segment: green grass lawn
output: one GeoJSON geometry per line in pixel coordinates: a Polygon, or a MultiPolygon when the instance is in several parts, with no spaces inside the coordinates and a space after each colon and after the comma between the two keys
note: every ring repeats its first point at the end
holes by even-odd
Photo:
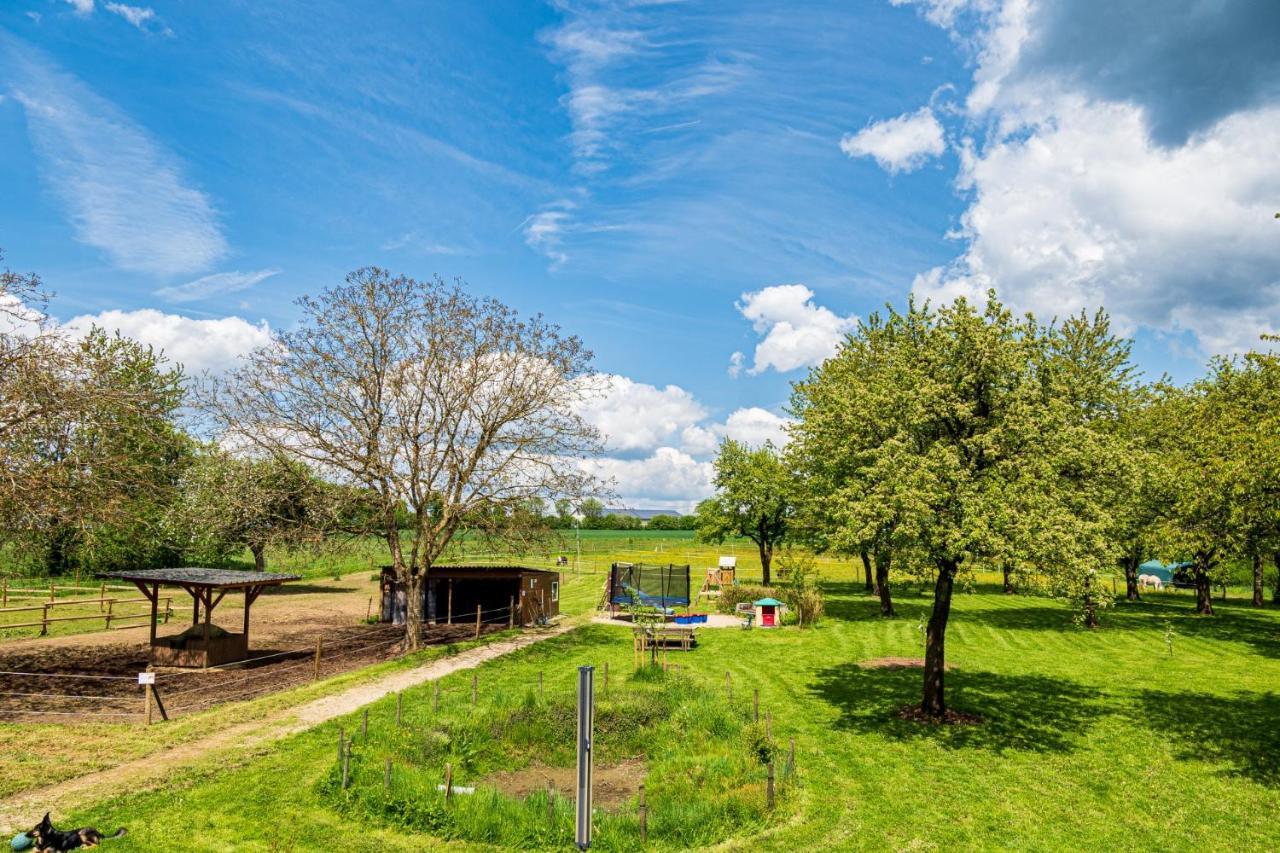
{"type": "MultiPolygon", "coordinates": [[[[828,583],[828,617],[818,627],[775,631],[703,630],[697,651],[676,655],[683,673],[720,692],[728,670],[739,707],[758,689],[778,742],[796,738],[798,779],[780,818],[766,827],[747,826],[731,846],[771,849],[897,849],[1126,850],[1275,849],[1280,800],[1280,614],[1228,602],[1213,619],[1194,617],[1187,596],[1115,607],[1095,633],[1075,628],[1065,606],[1048,599],[1000,595],[988,587],[956,597],[949,639],[951,705],[984,718],[980,725],[938,728],[901,721],[894,711],[919,699],[919,670],[859,667],[861,660],[920,654],[919,623],[930,601],[912,593],[899,596],[900,618],[884,622],[856,583],[828,583]]],[[[336,808],[323,783],[335,767],[337,725],[352,731],[360,724],[354,716],[288,739],[234,769],[198,766],[163,792],[127,794],[69,817],[69,822],[128,826],[131,834],[112,849],[406,850],[446,844],[380,819],[336,808]]],[[[591,625],[479,668],[481,698],[529,691],[542,671],[549,696],[570,696],[578,663],[609,664],[616,680],[632,672],[630,637],[625,629],[591,625]]],[[[651,744],[650,758],[696,757],[700,743],[673,739],[651,744]]],[[[444,680],[445,702],[469,702],[470,673],[444,680]]],[[[371,706],[371,727],[393,726],[394,700],[371,706]]],[[[405,704],[420,714],[432,697],[430,685],[405,693],[405,704]]]]}

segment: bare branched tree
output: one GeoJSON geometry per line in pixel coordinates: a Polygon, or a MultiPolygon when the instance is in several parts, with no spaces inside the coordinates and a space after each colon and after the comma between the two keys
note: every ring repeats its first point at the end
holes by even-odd
{"type": "Polygon", "coordinates": [[[577,337],[566,335],[539,315],[524,320],[500,302],[471,295],[459,284],[417,280],[366,267],[349,275],[344,285],[298,301],[303,317],[294,331],[276,334],[271,344],[251,352],[242,367],[205,390],[205,403],[228,442],[304,463],[329,480],[368,490],[378,503],[378,534],[385,539],[398,578],[407,584],[410,601],[407,644],[415,648],[421,641],[421,602],[425,576],[458,531],[475,520],[511,517],[532,498],[580,497],[593,491],[594,482],[580,462],[600,450],[600,434],[577,414],[578,401],[592,388],[591,355],[577,337]],[[397,522],[406,510],[411,520],[406,530],[397,522]]]}

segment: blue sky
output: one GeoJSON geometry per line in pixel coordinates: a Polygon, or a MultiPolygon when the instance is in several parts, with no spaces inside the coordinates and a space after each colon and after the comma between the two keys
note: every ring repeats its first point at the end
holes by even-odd
{"type": "Polygon", "coordinates": [[[590,413],[611,435],[611,457],[601,463],[628,504],[684,507],[707,491],[709,449],[724,434],[755,440],[778,435],[789,384],[828,353],[856,317],[913,292],[939,300],[996,288],[1011,303],[1049,316],[1104,304],[1136,342],[1142,368],[1190,378],[1209,354],[1239,351],[1280,326],[1280,227],[1266,211],[1280,208],[1278,6],[1261,0],[1204,0],[1171,17],[1161,3],[1046,0],[865,0],[861,2],[235,2],[206,3],[9,0],[0,11],[0,240],[10,267],[38,271],[56,294],[52,314],[75,327],[98,321],[162,346],[193,369],[217,369],[296,316],[291,301],[369,263],[417,276],[457,276],[526,312],[541,311],[588,341],[601,370],[616,376],[611,395],[590,413]]]}

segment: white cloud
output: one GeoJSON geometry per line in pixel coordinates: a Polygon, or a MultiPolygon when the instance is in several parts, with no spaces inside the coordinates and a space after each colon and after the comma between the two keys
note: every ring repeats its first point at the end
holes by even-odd
{"type": "Polygon", "coordinates": [[[172,362],[182,364],[188,374],[196,374],[206,370],[220,372],[233,368],[238,358],[254,348],[270,343],[270,329],[265,321],[255,325],[239,317],[205,320],[198,320],[153,309],[130,310],[110,310],[94,315],[77,316],[63,325],[72,332],[85,333],[92,325],[132,338],[163,351],[172,362]]]}
{"type": "Polygon", "coordinates": [[[929,158],[939,156],[946,150],[943,128],[930,107],[926,106],[915,112],[879,122],[874,122],[855,134],[845,134],[840,143],[841,150],[850,157],[869,156],[874,158],[880,166],[891,173],[910,172],[922,166],[929,158]]]}
{"type": "Polygon", "coordinates": [[[737,409],[722,423],[706,425],[700,424],[687,427],[681,432],[681,448],[692,455],[702,456],[715,453],[722,438],[730,438],[756,448],[770,440],[778,448],[784,447],[789,439],[786,430],[789,420],[760,407],[747,407],[737,409]]]}
{"type": "Polygon", "coordinates": [[[584,461],[583,466],[587,471],[611,484],[624,506],[674,508],[689,511],[698,500],[712,495],[714,470],[711,462],[699,462],[690,455],[672,447],[660,447],[649,457],[642,459],[602,458],[584,461]]]}
{"type": "Polygon", "coordinates": [[[91,14],[94,10],[95,0],[64,0],[68,5],[72,6],[76,14],[84,16],[91,14]]]}
{"type": "Polygon", "coordinates": [[[568,260],[568,255],[562,248],[564,234],[570,224],[570,211],[574,205],[570,202],[560,201],[553,204],[550,208],[531,215],[521,225],[526,245],[544,255],[552,261],[552,270],[561,266],[568,260]]]}
{"type": "Polygon", "coordinates": [[[146,7],[131,6],[126,4],[115,2],[107,2],[104,7],[109,11],[118,15],[123,18],[136,28],[145,29],[145,24],[156,19],[156,14],[153,9],[146,7]]]}
{"type": "Polygon", "coordinates": [[[580,414],[605,436],[608,449],[617,451],[653,449],[705,417],[707,412],[689,392],[675,385],[668,385],[663,388],[636,382],[624,376],[611,375],[603,377],[601,392],[587,399],[580,407],[580,414]]]}
{"type": "Polygon", "coordinates": [[[745,318],[751,321],[756,332],[765,336],[754,350],[754,362],[748,373],[759,374],[771,367],[780,372],[819,364],[836,352],[845,337],[857,325],[855,316],[841,317],[825,307],[812,303],[814,293],[801,283],[770,286],[754,292],[744,293],[736,307],[745,318]]]}
{"type": "Polygon", "coordinates": [[[211,274],[180,285],[167,287],[156,290],[153,294],[171,302],[186,302],[202,300],[215,296],[245,290],[281,272],[278,268],[245,272],[237,271],[211,274]]]}
{"type": "MultiPolygon", "coordinates": [[[[1185,98],[1177,87],[1186,62],[1216,62],[1213,43],[1192,32],[1159,48],[1144,45],[1146,63],[1119,65],[1102,81],[1088,63],[1110,62],[1100,50],[1075,51],[1081,37],[1050,5],[1029,0],[1008,0],[1002,5],[929,2],[925,11],[949,27],[964,10],[978,13],[974,85],[966,101],[971,126],[985,131],[963,145],[957,184],[972,198],[955,236],[965,241],[964,253],[951,264],[921,273],[912,287],[917,294],[944,301],[963,295],[979,299],[991,286],[1009,304],[1050,318],[1100,306],[1108,309],[1127,333],[1143,327],[1160,332],[1192,334],[1206,353],[1228,353],[1259,346],[1258,335],[1280,329],[1280,244],[1273,215],[1280,192],[1280,164],[1271,141],[1280,137],[1280,102],[1226,101],[1243,107],[1206,114],[1199,107],[1213,78],[1200,81],[1185,98]]],[[[1262,84],[1244,79],[1238,87],[1251,92],[1262,84]]]]}
{"type": "Polygon", "coordinates": [[[14,96],[24,106],[34,146],[48,181],[69,211],[77,239],[106,253],[120,269],[168,276],[204,270],[225,254],[227,247],[208,196],[188,183],[178,160],[112,104],[17,41],[0,37],[0,46],[14,73],[14,96]]]}

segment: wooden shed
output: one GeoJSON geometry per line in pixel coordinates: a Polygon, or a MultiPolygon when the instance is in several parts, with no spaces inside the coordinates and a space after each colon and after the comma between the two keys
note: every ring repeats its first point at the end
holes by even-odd
{"type": "MultiPolygon", "coordinates": [[[[433,566],[428,572],[419,605],[425,624],[473,623],[479,607],[482,621],[489,624],[514,624],[524,626],[542,624],[559,615],[560,576],[558,572],[519,566],[449,566],[433,566]]],[[[396,581],[393,567],[383,567],[381,622],[404,624],[409,596],[404,584],[396,581]]]]}

